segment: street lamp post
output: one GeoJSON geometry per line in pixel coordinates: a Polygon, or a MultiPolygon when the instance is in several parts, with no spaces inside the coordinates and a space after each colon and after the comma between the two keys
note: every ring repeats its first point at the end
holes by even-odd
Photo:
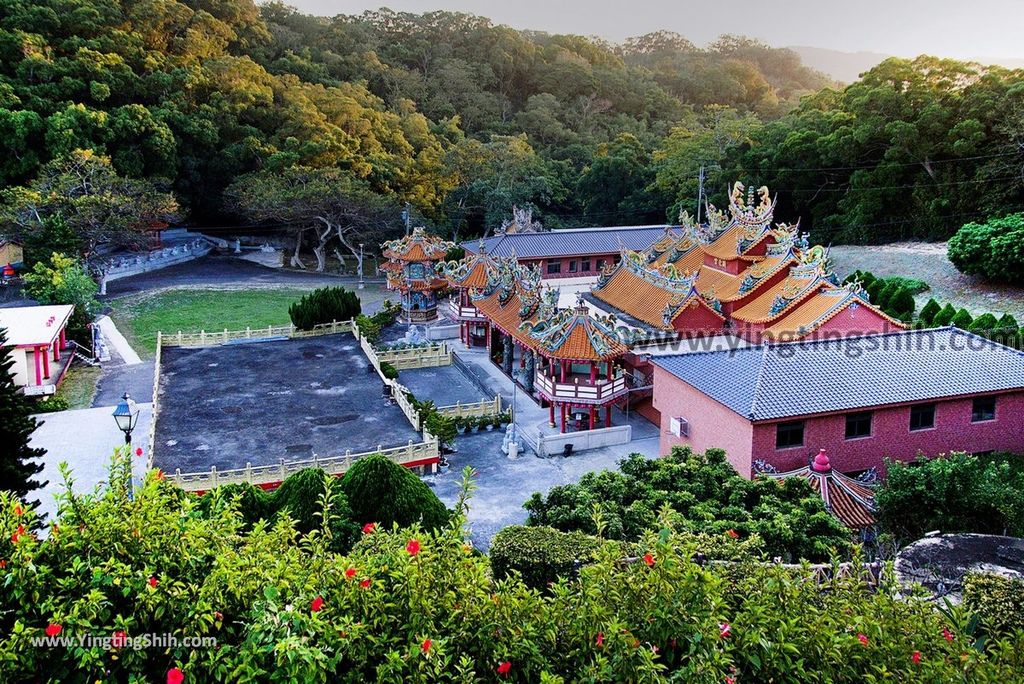
{"type": "Polygon", "coordinates": [[[132,433],[136,426],[139,415],[139,410],[135,401],[131,399],[129,394],[125,392],[120,403],[116,406],[112,415],[118,427],[125,435],[125,444],[130,445],[132,433]]]}
{"type": "Polygon", "coordinates": [[[364,289],[365,285],[364,280],[364,269],[363,264],[364,254],[363,252],[364,244],[360,242],[360,253],[358,267],[359,282],[358,283],[358,289],[364,289]]]}

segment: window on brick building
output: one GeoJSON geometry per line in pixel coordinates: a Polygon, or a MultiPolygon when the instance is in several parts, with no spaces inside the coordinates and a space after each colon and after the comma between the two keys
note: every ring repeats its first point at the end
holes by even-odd
{"type": "Polygon", "coordinates": [[[561,272],[561,265],[562,265],[560,261],[547,261],[547,274],[557,274],[561,272]]]}
{"type": "Polygon", "coordinates": [[[914,431],[923,430],[933,428],[935,423],[935,404],[919,404],[911,407],[910,414],[910,421],[909,430],[914,431]]]}
{"type": "Polygon", "coordinates": [[[846,415],[845,439],[849,440],[871,436],[872,428],[872,412],[859,412],[846,415]]]}
{"type": "Polygon", "coordinates": [[[992,396],[986,397],[977,397],[973,399],[972,414],[972,422],[983,422],[995,420],[996,416],[996,397],[992,396]]]}
{"type": "Polygon", "coordinates": [[[776,448],[779,449],[803,446],[804,442],[804,421],[792,421],[794,422],[779,423],[777,426],[776,441],[776,448]]]}

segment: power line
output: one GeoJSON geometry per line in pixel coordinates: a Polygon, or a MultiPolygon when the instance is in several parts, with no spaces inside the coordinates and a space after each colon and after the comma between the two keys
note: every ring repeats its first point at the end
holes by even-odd
{"type": "MultiPolygon", "coordinates": [[[[778,166],[770,168],[766,171],[836,171],[870,169],[877,168],[881,166],[892,167],[910,167],[923,166],[925,162],[911,162],[889,163],[883,160],[876,163],[853,166],[821,167],[794,167],[778,166]]],[[[1014,146],[1006,146],[1014,148],[1014,151],[1001,153],[954,158],[927,160],[928,164],[952,163],[1010,156],[1018,156],[1022,152],[1014,146]]]]}
{"type": "Polygon", "coordinates": [[[923,183],[903,185],[885,186],[859,186],[855,187],[851,186],[843,188],[825,188],[813,189],[809,188],[795,189],[785,189],[785,191],[793,193],[802,192],[814,193],[827,192],[841,192],[882,190],[901,189],[931,188],[943,186],[992,183],[1007,180],[1020,179],[1019,175],[1013,175],[994,178],[959,181],[928,183],[923,183]]]}

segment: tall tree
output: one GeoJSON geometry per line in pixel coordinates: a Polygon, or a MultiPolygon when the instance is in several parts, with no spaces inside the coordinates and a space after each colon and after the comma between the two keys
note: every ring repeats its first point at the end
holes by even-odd
{"type": "MultiPolygon", "coordinates": [[[[39,424],[32,415],[33,401],[24,395],[14,381],[13,369],[14,361],[8,347],[6,330],[0,328],[0,486],[24,499],[28,493],[45,485],[32,478],[43,470],[43,464],[36,461],[46,453],[44,449],[31,447],[28,440],[39,424]]],[[[33,501],[31,505],[38,505],[38,501],[33,501]]]]}

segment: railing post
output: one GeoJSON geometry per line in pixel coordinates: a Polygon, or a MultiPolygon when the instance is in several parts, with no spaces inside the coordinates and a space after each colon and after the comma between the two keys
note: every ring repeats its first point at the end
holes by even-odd
{"type": "Polygon", "coordinates": [[[175,481],[179,483],[180,485],[181,481],[181,472],[180,468],[176,468],[175,471],[175,481]]]}
{"type": "Polygon", "coordinates": [[[182,332],[179,330],[177,333],[177,342],[178,346],[181,346],[182,340],[182,332]]]}
{"type": "Polygon", "coordinates": [[[351,449],[346,449],[344,457],[345,468],[346,472],[351,466],[351,449]]]}
{"type": "Polygon", "coordinates": [[[246,329],[246,339],[251,338],[251,330],[249,326],[247,326],[246,329]]]}
{"type": "Polygon", "coordinates": [[[279,459],[280,474],[280,478],[282,482],[286,477],[286,470],[284,457],[279,459]]]}
{"type": "Polygon", "coordinates": [[[218,475],[217,471],[216,466],[211,466],[211,481],[213,485],[218,485],[218,475]]]}

